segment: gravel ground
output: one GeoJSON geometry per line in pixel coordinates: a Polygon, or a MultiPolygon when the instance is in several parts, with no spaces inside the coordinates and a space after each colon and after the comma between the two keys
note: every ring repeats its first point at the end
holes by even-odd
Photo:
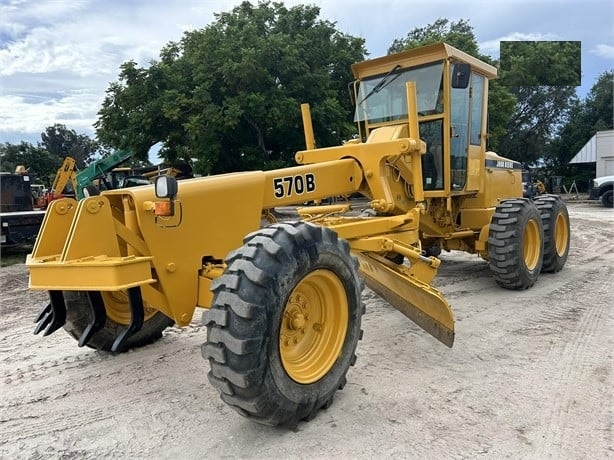
{"type": "Polygon", "coordinates": [[[128,458],[132,459],[251,458],[299,458],[534,459],[557,458],[563,459],[614,458],[613,423],[614,211],[594,204],[570,203],[571,249],[566,267],[558,274],[541,276],[533,289],[517,292],[498,289],[485,262],[475,256],[459,253],[445,254],[435,284],[451,303],[456,319],[456,343],[451,350],[438,343],[369,290],[363,292],[367,308],[363,321],[364,337],[358,348],[358,361],[348,374],[348,385],[336,395],[334,404],[311,421],[291,430],[260,426],[243,418],[225,405],[207,381],[208,364],[199,355],[207,331],[200,324],[200,310],[186,329],[170,328],[158,343],[117,356],[81,348],[62,330],[45,338],[33,335],[33,319],[47,298],[45,293],[28,291],[26,266],[19,264],[0,269],[0,458],[128,458]]]}

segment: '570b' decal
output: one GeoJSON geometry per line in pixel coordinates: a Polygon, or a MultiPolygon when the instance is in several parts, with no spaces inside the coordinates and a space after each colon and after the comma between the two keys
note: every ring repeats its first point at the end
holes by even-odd
{"type": "Polygon", "coordinates": [[[273,178],[274,196],[277,198],[289,197],[293,195],[298,195],[315,191],[316,187],[315,180],[315,175],[311,173],[309,173],[302,175],[289,176],[273,178]]]}

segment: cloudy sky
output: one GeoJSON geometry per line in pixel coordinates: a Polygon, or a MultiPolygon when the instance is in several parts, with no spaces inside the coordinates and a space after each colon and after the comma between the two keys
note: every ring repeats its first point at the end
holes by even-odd
{"type": "MultiPolygon", "coordinates": [[[[117,79],[120,64],[131,59],[143,66],[159,56],[160,49],[170,41],[179,41],[184,32],[204,27],[214,20],[214,13],[229,11],[241,0],[0,0],[0,142],[18,143],[23,140],[36,144],[45,128],[56,123],[63,124],[79,133],[94,137],[93,124],[109,83],[117,79]]],[[[320,18],[336,22],[339,31],[365,38],[370,57],[382,56],[395,38],[403,38],[412,28],[425,26],[440,17],[452,20],[469,19],[484,53],[497,58],[500,40],[573,40],[582,42],[582,85],[577,91],[582,98],[601,72],[614,67],[614,3],[610,0],[452,0],[308,0],[302,1],[286,0],[287,7],[299,3],[315,4],[321,8],[320,18]]]]}

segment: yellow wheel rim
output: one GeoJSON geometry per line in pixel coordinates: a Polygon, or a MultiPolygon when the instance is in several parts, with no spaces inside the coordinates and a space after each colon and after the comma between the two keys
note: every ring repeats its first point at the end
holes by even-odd
{"type": "Polygon", "coordinates": [[[313,271],[301,280],[292,292],[284,310],[281,320],[279,345],[282,364],[288,376],[298,383],[305,384],[314,383],[326,375],[330,370],[341,353],[348,326],[348,302],[342,282],[333,272],[325,269],[319,269],[313,271]]]}
{"type": "Polygon", "coordinates": [[[567,219],[563,213],[557,214],[554,230],[555,249],[558,256],[560,257],[564,255],[567,249],[568,242],[569,236],[567,219]]]}
{"type": "Polygon", "coordinates": [[[528,221],[524,231],[524,247],[523,249],[525,265],[530,270],[534,270],[539,262],[540,250],[541,243],[538,223],[533,219],[528,221]]]}
{"type": "MultiPolygon", "coordinates": [[[[119,324],[128,325],[131,319],[131,314],[127,292],[123,291],[104,291],[101,293],[105,305],[106,313],[108,318],[119,324]]],[[[144,312],[144,322],[152,318],[157,311],[156,309],[149,307],[145,305],[144,312]]]]}

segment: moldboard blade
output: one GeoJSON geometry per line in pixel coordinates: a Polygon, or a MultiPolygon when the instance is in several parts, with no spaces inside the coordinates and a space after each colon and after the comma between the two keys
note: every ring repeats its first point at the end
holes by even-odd
{"type": "Polygon", "coordinates": [[[439,291],[428,284],[408,275],[403,271],[403,267],[375,254],[357,253],[356,255],[360,263],[360,269],[366,285],[406,316],[438,340],[449,347],[452,347],[454,340],[454,321],[453,314],[448,303],[439,291]]]}

